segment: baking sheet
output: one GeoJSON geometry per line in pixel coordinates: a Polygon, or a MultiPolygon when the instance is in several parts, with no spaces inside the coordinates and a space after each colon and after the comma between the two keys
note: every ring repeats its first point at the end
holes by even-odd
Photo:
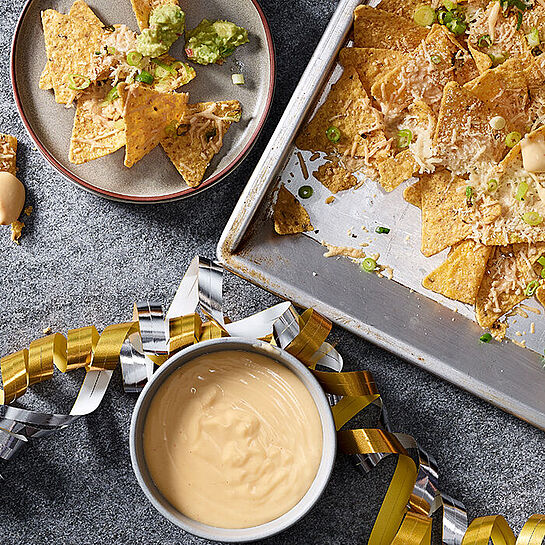
{"type": "MultiPolygon", "coordinates": [[[[483,344],[478,341],[483,330],[471,320],[473,312],[470,307],[425,290],[421,285],[422,278],[444,260],[445,253],[426,259],[420,253],[420,211],[402,200],[402,187],[387,195],[375,182],[364,181],[360,188],[337,194],[332,205],[324,202],[330,194],[311,174],[323,160],[310,161],[311,153],[300,151],[311,177],[305,180],[293,142],[294,136],[305,117],[312,111],[332,72],[335,80],[336,53],[347,40],[356,0],[343,0],[340,4],[282,119],[235,210],[218,245],[218,257],[228,268],[265,288],[305,306],[313,306],[339,324],[540,427],[545,428],[545,398],[542,394],[545,378],[540,353],[543,346],[543,316],[527,311],[528,319],[518,315],[510,317],[509,335],[519,342],[523,341],[537,352],[522,348],[510,342],[483,344]],[[316,231],[307,235],[281,237],[273,233],[270,206],[280,179],[295,193],[301,185],[312,185],[315,191],[312,198],[304,201],[316,231]],[[364,249],[368,255],[380,253],[379,263],[393,268],[393,281],[363,272],[357,264],[346,258],[323,258],[325,248],[318,243],[323,240],[338,246],[368,244],[364,249]],[[390,235],[373,232],[378,225],[391,227],[390,235]],[[530,334],[530,323],[535,322],[536,333],[530,334]]],[[[538,302],[526,301],[528,305],[541,312],[538,302]]]]}

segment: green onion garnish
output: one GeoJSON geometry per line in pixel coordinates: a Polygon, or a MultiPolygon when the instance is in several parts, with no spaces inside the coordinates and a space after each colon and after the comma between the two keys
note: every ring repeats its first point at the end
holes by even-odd
{"type": "Polygon", "coordinates": [[[421,5],[416,8],[413,14],[413,19],[415,23],[419,25],[424,27],[431,26],[435,20],[436,14],[434,10],[431,6],[427,5],[421,5]]]}
{"type": "Polygon", "coordinates": [[[531,31],[526,37],[529,47],[532,48],[536,47],[541,44],[540,43],[539,32],[537,28],[536,27],[532,27],[531,31]]]}
{"type": "Polygon", "coordinates": [[[330,126],[326,131],[326,135],[329,140],[334,143],[336,143],[340,140],[341,136],[341,134],[340,130],[336,127],[330,126]]]}
{"type": "Polygon", "coordinates": [[[462,21],[456,20],[455,20],[446,24],[447,29],[451,31],[454,35],[458,36],[463,34],[465,33],[467,28],[467,24],[462,21]]]}
{"type": "Polygon", "coordinates": [[[451,11],[457,8],[457,3],[450,0],[443,0],[442,4],[447,10],[451,11]]]}
{"type": "Polygon", "coordinates": [[[383,234],[387,234],[390,232],[390,228],[385,227],[381,226],[378,226],[375,230],[376,233],[383,234]]]}
{"type": "Polygon", "coordinates": [[[413,134],[411,130],[408,129],[398,130],[397,137],[397,149],[407,149],[412,142],[413,134]]]}
{"type": "Polygon", "coordinates": [[[443,60],[443,58],[439,55],[435,54],[431,54],[430,57],[431,62],[437,65],[441,63],[443,60]]]}
{"type": "Polygon", "coordinates": [[[545,256],[541,256],[537,261],[537,263],[541,265],[543,267],[545,267],[545,256]]]}
{"type": "Polygon", "coordinates": [[[449,11],[446,11],[442,10],[437,13],[437,17],[438,23],[442,25],[446,25],[454,20],[454,18],[453,14],[449,11]]]}
{"type": "Polygon", "coordinates": [[[468,207],[473,205],[473,190],[472,186],[466,186],[466,199],[468,207]]]}
{"type": "Polygon", "coordinates": [[[171,121],[165,128],[165,133],[170,137],[176,137],[177,135],[177,122],[175,121],[171,121]]]}
{"type": "Polygon", "coordinates": [[[361,267],[364,271],[368,272],[372,272],[376,269],[377,265],[376,261],[374,259],[370,258],[366,258],[361,262],[361,267]]]}
{"type": "Polygon", "coordinates": [[[538,213],[534,211],[529,211],[531,212],[527,212],[522,215],[522,220],[526,223],[531,226],[536,226],[542,223],[543,219],[541,215],[538,213]]]}
{"type": "Polygon", "coordinates": [[[142,61],[143,55],[137,51],[133,50],[127,53],[127,63],[131,66],[135,66],[135,67],[139,66],[141,61],[142,61]]]}
{"type": "Polygon", "coordinates": [[[240,73],[236,74],[232,74],[232,76],[231,76],[233,84],[238,85],[244,85],[245,81],[244,75],[240,73]]]}
{"type": "Polygon", "coordinates": [[[152,60],[151,58],[151,62],[155,64],[161,68],[169,72],[175,72],[175,70],[173,66],[169,65],[157,58],[153,58],[152,60]]]}
{"type": "Polygon", "coordinates": [[[477,43],[478,47],[484,48],[485,47],[489,47],[493,44],[492,43],[491,37],[487,34],[480,36],[477,43]]]}
{"type": "Polygon", "coordinates": [[[525,182],[520,182],[517,187],[517,190],[515,195],[515,199],[519,201],[523,201],[526,194],[528,190],[529,185],[525,182]]]}
{"type": "Polygon", "coordinates": [[[115,55],[117,52],[117,50],[113,47],[108,46],[107,49],[107,53],[110,55],[115,55]]]}
{"type": "Polygon", "coordinates": [[[313,188],[310,186],[306,185],[299,188],[298,193],[298,194],[301,198],[306,199],[310,198],[313,194],[313,188]]]}
{"type": "Polygon", "coordinates": [[[534,280],[527,285],[525,289],[525,295],[529,297],[533,296],[539,285],[540,280],[534,280]]]}
{"type": "Polygon", "coordinates": [[[479,337],[480,342],[484,343],[488,343],[492,340],[492,336],[490,333],[486,333],[479,337]]]}
{"type": "Polygon", "coordinates": [[[545,267],[543,267],[541,271],[541,278],[545,278],[545,267]]]}
{"type": "Polygon", "coordinates": [[[487,191],[490,193],[494,193],[498,188],[498,181],[495,179],[490,179],[488,183],[488,186],[487,191]]]}
{"type": "Polygon", "coordinates": [[[507,147],[512,148],[517,145],[520,141],[522,137],[520,133],[516,131],[515,131],[508,133],[505,138],[505,143],[507,147]]]}
{"type": "Polygon", "coordinates": [[[142,70],[137,76],[136,74],[135,81],[136,81],[144,83],[151,84],[154,82],[154,77],[148,72],[144,70],[142,70]]]}
{"type": "Polygon", "coordinates": [[[120,97],[118,91],[117,86],[115,86],[108,92],[102,104],[104,106],[108,105],[109,104],[116,99],[120,97]]]}
{"type": "Polygon", "coordinates": [[[68,77],[68,87],[73,90],[83,90],[89,87],[92,81],[88,77],[76,74],[70,74],[68,77]],[[82,82],[78,84],[76,81],[76,78],[82,82]]]}
{"type": "Polygon", "coordinates": [[[520,30],[521,26],[522,26],[523,16],[522,12],[518,11],[516,15],[517,17],[516,31],[520,30]]]}

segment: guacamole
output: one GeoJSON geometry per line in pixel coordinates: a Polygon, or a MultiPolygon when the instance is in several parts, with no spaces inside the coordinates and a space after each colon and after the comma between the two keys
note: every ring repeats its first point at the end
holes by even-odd
{"type": "Polygon", "coordinates": [[[248,35],[247,30],[231,22],[219,20],[214,22],[205,19],[194,29],[186,32],[186,53],[189,59],[194,62],[205,65],[215,63],[221,64],[225,58],[232,54],[236,47],[248,42],[248,35]]]}
{"type": "Polygon", "coordinates": [[[178,5],[163,5],[154,9],[150,15],[149,20],[149,28],[143,30],[141,34],[137,37],[137,44],[136,49],[141,55],[155,58],[167,52],[175,41],[183,34],[185,26],[185,15],[178,5]]]}

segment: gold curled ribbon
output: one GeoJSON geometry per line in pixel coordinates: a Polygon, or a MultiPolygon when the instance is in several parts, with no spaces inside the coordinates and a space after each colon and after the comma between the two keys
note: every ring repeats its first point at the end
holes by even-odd
{"type": "Polygon", "coordinates": [[[284,348],[287,351],[309,367],[313,369],[316,364],[314,357],[318,350],[330,333],[332,327],[332,323],[319,314],[313,309],[307,309],[299,318],[300,333],[284,348]]]}

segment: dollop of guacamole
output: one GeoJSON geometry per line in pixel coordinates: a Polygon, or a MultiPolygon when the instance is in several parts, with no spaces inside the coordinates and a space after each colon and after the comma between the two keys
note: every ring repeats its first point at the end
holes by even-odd
{"type": "Polygon", "coordinates": [[[137,38],[136,50],[143,55],[154,58],[159,56],[167,52],[175,41],[183,34],[185,26],[185,14],[178,5],[163,5],[154,9],[150,15],[149,20],[149,28],[143,30],[137,38]]]}
{"type": "Polygon", "coordinates": [[[204,18],[199,25],[194,29],[186,32],[186,54],[191,61],[204,65],[223,62],[223,60],[234,52],[235,48],[249,41],[247,30],[229,21],[220,20],[212,22],[204,18]]]}

